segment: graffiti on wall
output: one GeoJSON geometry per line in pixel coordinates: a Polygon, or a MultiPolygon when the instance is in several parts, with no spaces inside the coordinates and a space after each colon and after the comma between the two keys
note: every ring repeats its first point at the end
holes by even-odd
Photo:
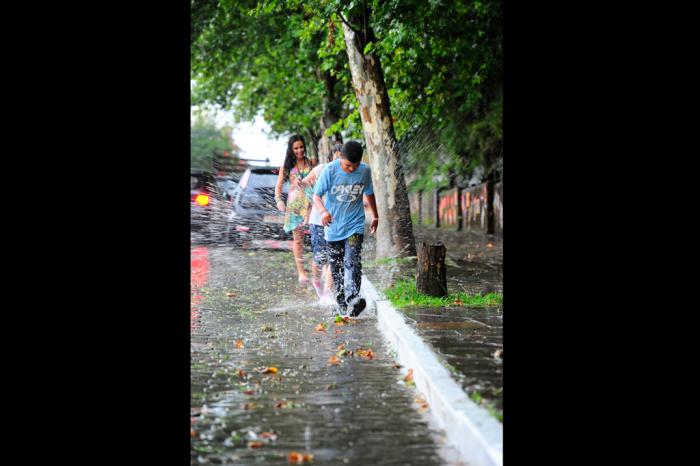
{"type": "Polygon", "coordinates": [[[503,197],[502,188],[502,184],[500,182],[494,185],[494,196],[493,205],[495,221],[495,230],[498,234],[503,232],[503,214],[502,195],[503,197]]]}
{"type": "Polygon", "coordinates": [[[447,228],[458,228],[458,213],[457,208],[458,200],[456,188],[442,193],[441,193],[439,201],[439,210],[440,226],[447,228]]]}
{"type": "Polygon", "coordinates": [[[466,230],[472,230],[476,229],[485,230],[487,227],[487,214],[486,210],[487,204],[487,189],[486,184],[467,189],[462,192],[462,205],[463,227],[466,230]]]}

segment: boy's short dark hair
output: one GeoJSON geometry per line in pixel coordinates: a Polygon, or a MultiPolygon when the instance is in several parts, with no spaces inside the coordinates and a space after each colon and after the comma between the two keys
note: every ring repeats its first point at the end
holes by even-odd
{"type": "Polygon", "coordinates": [[[362,157],[363,151],[362,147],[360,143],[356,141],[349,141],[344,144],[341,150],[342,157],[346,159],[352,163],[357,163],[361,161],[362,157]]]}

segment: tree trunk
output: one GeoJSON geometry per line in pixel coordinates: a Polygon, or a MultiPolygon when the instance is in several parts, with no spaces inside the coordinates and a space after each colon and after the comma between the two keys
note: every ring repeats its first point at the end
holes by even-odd
{"type": "Polygon", "coordinates": [[[398,153],[387,91],[379,58],[372,53],[365,56],[363,52],[366,42],[374,37],[371,28],[365,29],[365,38],[357,34],[344,23],[343,28],[353,85],[358,102],[372,175],[379,220],[376,236],[376,258],[415,256],[416,251],[410,216],[410,207],[402,167],[398,153]]]}
{"type": "Polygon", "coordinates": [[[446,269],[445,261],[446,255],[446,247],[441,243],[429,245],[423,242],[418,250],[417,263],[416,286],[418,292],[427,295],[437,297],[447,296],[446,269]]]}
{"type": "Polygon", "coordinates": [[[341,105],[336,96],[335,87],[337,80],[329,71],[322,72],[317,70],[318,78],[324,83],[325,89],[323,103],[323,115],[320,120],[319,125],[320,129],[318,146],[318,157],[319,163],[329,163],[332,159],[329,154],[333,143],[338,142],[342,142],[342,138],[339,133],[335,133],[333,138],[326,135],[326,130],[338,122],[340,118],[338,109],[341,105]]]}

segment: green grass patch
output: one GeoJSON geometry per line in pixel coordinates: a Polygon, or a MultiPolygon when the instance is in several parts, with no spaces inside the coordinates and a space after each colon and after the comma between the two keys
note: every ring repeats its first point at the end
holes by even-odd
{"type": "Polygon", "coordinates": [[[385,294],[394,306],[398,308],[414,305],[419,306],[429,306],[438,307],[450,305],[457,305],[473,307],[483,307],[501,305],[503,297],[501,293],[489,293],[484,295],[478,294],[471,295],[463,292],[459,293],[452,293],[445,297],[438,298],[422,294],[417,292],[415,280],[412,279],[398,280],[393,286],[385,290],[385,294]]]}
{"type": "Polygon", "coordinates": [[[482,395],[477,391],[470,393],[469,398],[477,404],[485,408],[490,415],[495,418],[502,423],[503,421],[503,411],[496,408],[494,402],[484,399],[482,395]]]}

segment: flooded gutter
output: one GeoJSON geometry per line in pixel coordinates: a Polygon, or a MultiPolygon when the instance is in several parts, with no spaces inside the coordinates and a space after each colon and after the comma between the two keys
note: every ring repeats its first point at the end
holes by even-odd
{"type": "Polygon", "coordinates": [[[374,306],[377,314],[378,327],[390,346],[396,353],[396,361],[407,369],[413,368],[413,379],[417,387],[423,394],[430,407],[430,412],[439,427],[444,429],[449,443],[459,451],[465,461],[472,466],[503,466],[503,426],[485,410],[470,399],[459,384],[452,378],[448,370],[440,361],[432,349],[405,323],[404,318],[376,289],[365,274],[362,279],[362,289],[370,307],[374,306]]]}

